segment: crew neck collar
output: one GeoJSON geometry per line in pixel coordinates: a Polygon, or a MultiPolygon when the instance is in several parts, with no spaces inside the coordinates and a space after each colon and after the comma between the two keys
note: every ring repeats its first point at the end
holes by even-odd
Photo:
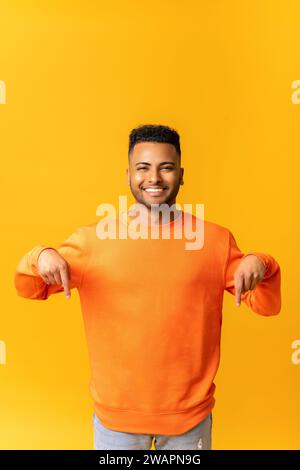
{"type": "MultiPolygon", "coordinates": [[[[176,226],[182,222],[183,215],[183,211],[181,210],[176,210],[175,217],[171,222],[162,223],[158,224],[153,224],[153,226],[164,227],[171,226],[169,227],[176,226]]],[[[127,223],[127,225],[135,219],[135,218],[132,214],[131,216],[129,210],[126,214],[126,212],[121,212],[119,217],[120,217],[121,222],[126,223],[127,223]]],[[[139,221],[140,225],[143,226],[149,226],[150,228],[151,224],[149,223],[144,223],[141,221],[139,221]]]]}

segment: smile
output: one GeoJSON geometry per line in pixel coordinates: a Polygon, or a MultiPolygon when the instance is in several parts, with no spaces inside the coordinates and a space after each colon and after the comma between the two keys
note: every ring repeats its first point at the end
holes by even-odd
{"type": "Polygon", "coordinates": [[[164,188],[147,188],[145,189],[144,190],[144,191],[154,196],[159,195],[164,191],[164,188]]]}

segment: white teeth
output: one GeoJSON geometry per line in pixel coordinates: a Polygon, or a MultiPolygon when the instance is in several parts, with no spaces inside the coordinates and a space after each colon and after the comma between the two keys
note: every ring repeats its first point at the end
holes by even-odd
{"type": "Polygon", "coordinates": [[[145,191],[150,192],[161,192],[164,190],[159,188],[156,189],[152,188],[149,188],[145,189],[145,191]]]}

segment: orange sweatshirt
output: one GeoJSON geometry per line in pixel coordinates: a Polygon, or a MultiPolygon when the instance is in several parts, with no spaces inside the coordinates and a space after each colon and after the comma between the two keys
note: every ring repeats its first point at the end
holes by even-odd
{"type": "MultiPolygon", "coordinates": [[[[69,264],[71,277],[71,288],[78,288],[86,333],[91,372],[90,389],[96,414],[106,427],[117,431],[133,433],[178,435],[192,428],[208,415],[214,406],[215,376],[219,365],[223,294],[225,289],[234,295],[234,272],[244,255],[238,247],[232,234],[227,228],[205,220],[203,224],[204,230],[204,244],[201,250],[185,250],[186,239],[162,239],[99,239],[96,232],[97,223],[79,227],[56,249],[69,264]]],[[[280,267],[273,257],[267,254],[250,252],[259,256],[266,268],[264,279],[254,289],[242,295],[242,301],[255,312],[264,316],[277,315],[281,308],[280,279],[280,267]]],[[[19,295],[31,299],[46,300],[50,294],[64,291],[61,285],[47,285],[37,274],[37,257],[48,245],[37,245],[20,260],[15,277],[15,285],[19,295]]],[[[170,223],[171,235],[181,226],[184,234],[184,224],[189,216],[194,224],[197,216],[182,211],[181,217],[170,223]]],[[[125,222],[116,217],[117,227],[125,222]]]]}

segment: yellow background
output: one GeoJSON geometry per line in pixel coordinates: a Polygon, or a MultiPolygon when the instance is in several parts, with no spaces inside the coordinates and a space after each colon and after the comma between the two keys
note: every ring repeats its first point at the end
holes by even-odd
{"type": "Polygon", "coordinates": [[[272,254],[282,268],[282,311],[278,317],[264,318],[242,306],[237,309],[232,295],[224,293],[222,352],[220,368],[216,380],[216,404],[213,414],[213,449],[299,449],[299,391],[300,365],[293,364],[291,343],[300,337],[299,312],[299,129],[300,105],[291,103],[292,82],[300,78],[299,36],[300,2],[267,0],[173,1],[18,1],[0,2],[0,79],[5,81],[7,89],[6,104],[0,106],[1,186],[1,310],[0,339],[6,342],[7,364],[0,366],[0,448],[5,449],[92,449],[92,402],[88,391],[89,367],[78,294],[73,290],[71,303],[61,293],[44,302],[17,297],[13,282],[14,271],[21,256],[39,243],[57,246],[78,226],[97,221],[96,208],[102,201],[117,204],[119,194],[130,194],[126,179],[128,136],[132,128],[145,123],[165,124],[176,128],[181,135],[182,165],[186,170],[177,203],[205,203],[205,218],[230,228],[243,251],[260,251],[272,254]]]}

